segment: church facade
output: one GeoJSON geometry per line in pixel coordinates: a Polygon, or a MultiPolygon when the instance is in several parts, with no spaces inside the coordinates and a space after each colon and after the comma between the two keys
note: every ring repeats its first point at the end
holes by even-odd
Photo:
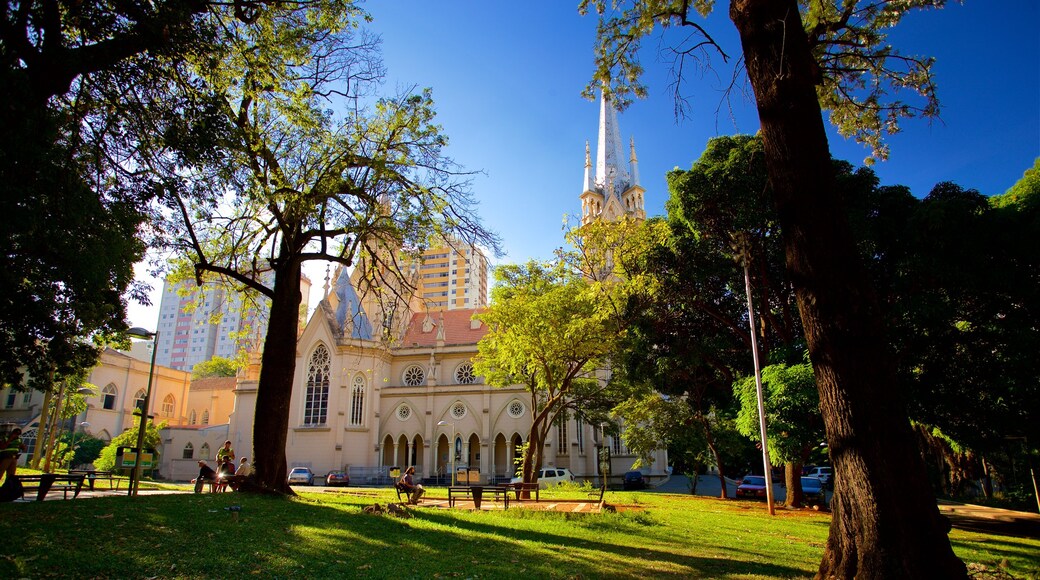
{"type": "MultiPolygon", "coordinates": [[[[354,484],[384,482],[391,469],[415,466],[418,477],[449,479],[454,469],[460,480],[485,483],[513,477],[517,448],[527,439],[532,421],[532,397],[523,384],[498,389],[487,384],[472,370],[478,342],[488,329],[473,317],[477,309],[461,308],[446,310],[413,309],[398,323],[388,325],[399,338],[388,345],[373,331],[384,327],[376,311],[358,297],[355,283],[344,269],[336,274],[334,284],[306,324],[299,338],[286,447],[288,467],[305,466],[320,476],[332,470],[348,469],[354,484]]],[[[597,158],[594,172],[587,143],[584,191],[580,194],[583,224],[594,219],[645,218],[633,143],[627,159],[622,155],[616,110],[602,98],[597,158]]],[[[602,446],[611,449],[611,473],[618,477],[630,469],[637,456],[629,453],[620,436],[604,435],[602,428],[572,417],[556,425],[545,444],[543,467],[568,467],[577,479],[598,480],[597,450],[602,446]]],[[[235,404],[225,433],[241,456],[251,449],[257,386],[255,377],[239,378],[233,394],[235,404]]],[[[167,434],[167,458],[181,457],[178,448],[191,443],[196,450],[202,444],[189,439],[207,436],[208,429],[167,434]]],[[[666,474],[667,451],[658,451],[651,465],[640,468],[651,478],[666,474]]],[[[223,431],[209,434],[210,438],[225,436],[223,431]]],[[[166,473],[177,473],[179,468],[171,465],[166,473]]]]}

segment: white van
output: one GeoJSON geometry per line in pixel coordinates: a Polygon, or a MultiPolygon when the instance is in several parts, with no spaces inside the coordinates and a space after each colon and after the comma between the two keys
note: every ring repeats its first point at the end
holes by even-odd
{"type": "Polygon", "coordinates": [[[819,466],[811,469],[804,475],[807,477],[815,477],[819,479],[824,486],[830,486],[832,482],[833,472],[832,467],[826,466],[819,466]]]}

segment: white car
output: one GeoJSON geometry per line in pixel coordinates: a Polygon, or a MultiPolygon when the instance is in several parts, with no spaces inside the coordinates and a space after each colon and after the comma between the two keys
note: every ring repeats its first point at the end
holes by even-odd
{"type": "Polygon", "coordinates": [[[314,479],[314,475],[310,468],[306,467],[293,467],[289,473],[286,481],[291,485],[295,484],[306,485],[313,485],[314,479]]]}
{"type": "Polygon", "coordinates": [[[833,471],[832,467],[826,466],[819,466],[811,469],[805,475],[805,477],[815,477],[819,479],[824,486],[829,486],[832,482],[833,471]]]}
{"type": "MultiPolygon", "coordinates": [[[[552,485],[556,485],[563,482],[569,482],[574,481],[574,477],[568,468],[558,468],[545,468],[540,471],[537,480],[539,485],[539,489],[544,489],[552,485]]],[[[521,483],[523,478],[515,477],[511,479],[510,483],[521,483]]]]}

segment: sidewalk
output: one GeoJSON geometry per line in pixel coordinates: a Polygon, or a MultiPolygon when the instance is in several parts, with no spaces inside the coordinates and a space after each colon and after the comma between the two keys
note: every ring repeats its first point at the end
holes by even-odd
{"type": "Polygon", "coordinates": [[[949,518],[953,527],[964,530],[1040,539],[1040,514],[1015,511],[978,505],[964,504],[943,500],[938,500],[940,513],[949,518]]]}

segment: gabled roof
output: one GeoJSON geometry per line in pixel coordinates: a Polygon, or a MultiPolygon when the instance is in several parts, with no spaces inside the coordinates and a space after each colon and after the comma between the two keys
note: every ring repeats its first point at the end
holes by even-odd
{"type": "Polygon", "coordinates": [[[436,346],[441,339],[444,345],[475,345],[488,331],[487,326],[480,322],[472,319],[474,314],[483,312],[483,309],[458,309],[433,312],[419,312],[413,314],[400,346],[406,348],[418,346],[423,347],[436,346]]]}

